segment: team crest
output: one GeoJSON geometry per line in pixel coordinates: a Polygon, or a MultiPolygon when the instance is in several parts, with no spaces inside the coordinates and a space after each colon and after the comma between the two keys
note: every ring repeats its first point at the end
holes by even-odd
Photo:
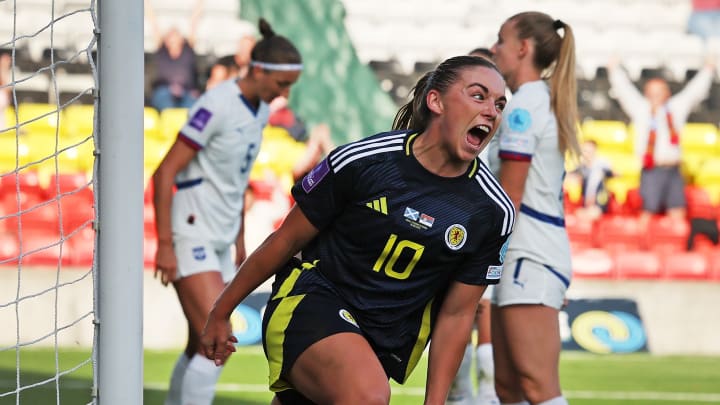
{"type": "Polygon", "coordinates": [[[464,226],[457,224],[453,224],[446,229],[445,236],[445,241],[448,247],[453,250],[458,250],[463,247],[466,241],[467,237],[467,232],[464,226]]]}
{"type": "Polygon", "coordinates": [[[192,253],[195,260],[202,261],[206,258],[206,254],[205,250],[203,246],[198,246],[200,247],[196,247],[192,248],[192,253]]]}
{"type": "Polygon", "coordinates": [[[359,328],[359,327],[356,321],[351,313],[345,309],[341,309],[339,312],[339,316],[344,320],[353,325],[359,328]]]}

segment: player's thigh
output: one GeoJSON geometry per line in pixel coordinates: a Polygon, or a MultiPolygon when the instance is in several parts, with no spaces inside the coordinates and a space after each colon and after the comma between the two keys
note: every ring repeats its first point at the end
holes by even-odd
{"type": "Polygon", "coordinates": [[[557,374],[561,344],[558,321],[558,310],[549,306],[537,305],[512,305],[498,308],[498,318],[503,327],[506,350],[515,368],[522,377],[546,384],[555,384],[557,380],[557,374]]]}
{"type": "Polygon", "coordinates": [[[365,404],[388,403],[390,395],[390,390],[387,376],[375,353],[363,336],[355,333],[339,333],[327,337],[308,347],[297,359],[290,372],[290,380],[294,387],[316,403],[350,403],[365,404]]]}

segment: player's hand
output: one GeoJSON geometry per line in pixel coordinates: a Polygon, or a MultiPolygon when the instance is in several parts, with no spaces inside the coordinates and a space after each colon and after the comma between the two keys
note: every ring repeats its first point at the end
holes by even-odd
{"type": "Polygon", "coordinates": [[[205,356],[209,359],[214,361],[217,367],[224,364],[232,353],[236,351],[235,345],[237,339],[232,332],[232,327],[229,319],[221,319],[217,318],[214,311],[211,311],[201,336],[201,345],[205,356]]]}
{"type": "Polygon", "coordinates": [[[177,260],[172,243],[165,243],[159,242],[156,257],[154,277],[157,278],[159,273],[160,280],[165,287],[171,282],[175,280],[177,271],[177,260]]]}

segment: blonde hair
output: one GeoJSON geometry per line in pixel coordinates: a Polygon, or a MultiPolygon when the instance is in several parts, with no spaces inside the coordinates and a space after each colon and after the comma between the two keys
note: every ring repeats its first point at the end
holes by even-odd
{"type": "Polygon", "coordinates": [[[575,41],[572,29],[569,25],[559,20],[552,19],[549,15],[539,12],[524,12],[515,15],[508,20],[514,22],[516,30],[520,39],[530,38],[534,41],[535,51],[533,63],[537,69],[546,73],[542,77],[549,80],[551,96],[551,106],[557,120],[560,152],[569,153],[572,158],[580,155],[580,149],[577,132],[578,115],[577,100],[575,41]],[[562,28],[563,32],[561,37],[557,31],[562,28]]]}

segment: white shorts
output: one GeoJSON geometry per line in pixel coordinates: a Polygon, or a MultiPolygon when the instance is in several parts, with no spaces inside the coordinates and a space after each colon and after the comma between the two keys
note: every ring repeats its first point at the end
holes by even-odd
{"type": "Polygon", "coordinates": [[[483,294],[481,299],[485,300],[489,300],[493,296],[493,292],[495,288],[496,285],[494,284],[490,284],[492,285],[487,285],[485,292],[483,294]]]}
{"type": "Polygon", "coordinates": [[[523,304],[540,304],[552,307],[557,309],[561,309],[570,280],[570,275],[561,273],[545,265],[522,258],[514,260],[509,260],[504,263],[504,267],[500,282],[493,291],[492,303],[499,306],[523,304]]]}
{"type": "Polygon", "coordinates": [[[223,280],[226,284],[231,281],[235,274],[236,270],[233,258],[232,245],[220,249],[215,245],[207,241],[179,238],[174,240],[174,248],[177,259],[177,277],[178,279],[195,274],[211,271],[220,271],[223,280]]]}

